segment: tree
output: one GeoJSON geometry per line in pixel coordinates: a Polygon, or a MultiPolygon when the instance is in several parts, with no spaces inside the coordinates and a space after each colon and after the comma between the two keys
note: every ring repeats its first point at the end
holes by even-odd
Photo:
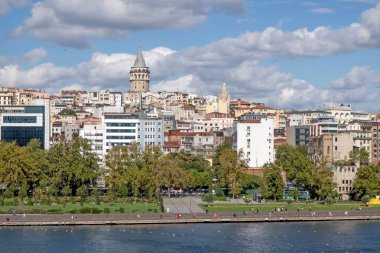
{"type": "Polygon", "coordinates": [[[312,172],[315,166],[310,161],[307,156],[296,147],[286,144],[277,148],[276,155],[276,165],[286,172],[287,181],[295,183],[297,185],[307,189],[311,187],[312,183],[312,172]]]}
{"type": "Polygon", "coordinates": [[[313,185],[311,189],[312,193],[311,194],[318,198],[323,200],[329,197],[330,198],[334,199],[337,195],[337,193],[335,189],[337,185],[334,181],[333,178],[333,172],[332,170],[328,168],[323,167],[321,168],[314,168],[313,171],[313,185]]]}
{"type": "Polygon", "coordinates": [[[170,155],[165,155],[160,161],[161,170],[159,172],[159,177],[161,184],[162,185],[168,189],[168,193],[169,199],[171,196],[171,190],[177,188],[183,188],[189,185],[190,180],[191,182],[191,178],[189,175],[185,170],[180,167],[177,159],[171,159],[170,155]]]}
{"type": "Polygon", "coordinates": [[[284,190],[285,184],[281,175],[281,169],[278,165],[274,164],[266,164],[264,167],[264,171],[261,183],[261,187],[262,195],[266,198],[271,199],[278,200],[282,199],[284,190]]]}
{"type": "Polygon", "coordinates": [[[136,201],[141,194],[142,183],[142,179],[144,179],[142,170],[144,167],[144,156],[138,145],[134,143],[128,146],[129,147],[117,146],[113,147],[107,155],[106,158],[106,164],[107,168],[106,171],[108,175],[106,178],[106,182],[110,189],[113,193],[124,194],[130,189],[131,189],[136,201]]]}
{"type": "Polygon", "coordinates": [[[380,194],[380,169],[379,165],[368,165],[360,168],[357,172],[356,177],[354,180],[354,185],[353,183],[355,193],[358,198],[362,198],[362,197],[367,195],[371,197],[375,197],[376,195],[380,194]]]}
{"type": "Polygon", "coordinates": [[[65,108],[66,109],[63,109],[60,113],[59,111],[59,115],[64,115],[75,116],[76,118],[76,114],[73,110],[65,108]]]}
{"type": "Polygon", "coordinates": [[[367,165],[369,162],[369,154],[364,147],[363,147],[358,150],[360,151],[350,151],[349,156],[351,161],[352,161],[355,163],[359,163],[359,166],[367,165]]]}
{"type": "Polygon", "coordinates": [[[51,185],[60,191],[62,190],[64,186],[69,186],[72,191],[72,195],[75,195],[77,189],[81,186],[91,184],[98,177],[99,167],[97,162],[98,160],[97,156],[92,152],[87,140],[79,137],[71,141],[63,141],[52,146],[47,153],[47,158],[48,164],[45,173],[47,186],[51,185]]]}
{"type": "Polygon", "coordinates": [[[7,185],[14,183],[18,185],[25,183],[32,184],[38,181],[40,171],[38,162],[28,150],[26,147],[22,147],[18,146],[15,142],[7,143],[0,142],[0,183],[7,185]]]}
{"type": "Polygon", "coordinates": [[[225,148],[221,153],[221,157],[219,158],[220,166],[218,172],[220,176],[220,183],[222,187],[226,187],[228,189],[229,193],[233,198],[241,192],[243,188],[243,182],[244,184],[246,174],[243,172],[246,166],[242,158],[242,152],[237,153],[231,148],[225,148]]]}

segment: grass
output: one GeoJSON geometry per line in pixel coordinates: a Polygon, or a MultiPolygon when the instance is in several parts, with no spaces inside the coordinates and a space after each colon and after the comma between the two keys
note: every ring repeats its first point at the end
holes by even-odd
{"type": "Polygon", "coordinates": [[[101,202],[98,205],[90,200],[86,202],[82,206],[75,201],[70,202],[65,205],[63,199],[59,198],[59,203],[45,204],[40,204],[36,203],[32,204],[21,204],[15,205],[13,199],[7,199],[4,201],[4,205],[0,206],[0,213],[6,214],[10,214],[14,210],[18,213],[36,214],[41,213],[53,213],[57,214],[72,213],[160,213],[161,211],[159,203],[145,202],[141,199],[140,202],[134,203],[128,199],[118,199],[115,203],[111,203],[101,202]]]}
{"type": "Polygon", "coordinates": [[[365,209],[380,209],[380,205],[369,205],[368,207],[362,206],[361,202],[348,201],[346,202],[341,202],[335,203],[329,206],[324,204],[316,203],[295,203],[287,204],[286,202],[254,204],[216,204],[202,205],[201,207],[205,210],[212,212],[219,212],[217,213],[226,212],[252,212],[252,210],[256,211],[257,209],[261,212],[269,212],[273,211],[277,208],[281,208],[286,209],[290,212],[297,212],[299,208],[302,211],[340,211],[355,210],[360,208],[365,209]]]}

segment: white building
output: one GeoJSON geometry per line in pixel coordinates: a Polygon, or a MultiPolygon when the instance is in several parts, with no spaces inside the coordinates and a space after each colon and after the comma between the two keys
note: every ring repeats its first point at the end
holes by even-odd
{"type": "Polygon", "coordinates": [[[99,158],[99,164],[102,165],[103,163],[104,156],[103,149],[103,133],[104,131],[100,119],[96,121],[91,121],[85,122],[79,132],[79,136],[83,138],[87,139],[91,147],[92,152],[96,154],[99,158]]]}
{"type": "Polygon", "coordinates": [[[148,145],[152,145],[157,146],[162,148],[164,144],[164,124],[162,119],[158,118],[147,118],[145,119],[141,119],[140,121],[139,136],[139,142],[142,148],[143,148],[148,145]]]}
{"type": "Polygon", "coordinates": [[[130,144],[139,142],[139,121],[138,116],[134,114],[120,113],[105,113],[102,117],[102,122],[104,131],[103,138],[103,154],[105,155],[114,146],[126,146],[130,144]]]}
{"type": "Polygon", "coordinates": [[[260,120],[249,120],[239,121],[235,122],[234,127],[233,148],[238,152],[243,151],[243,157],[246,161],[249,168],[261,168],[267,163],[274,162],[274,120],[267,118],[263,118],[260,120]]]}
{"type": "Polygon", "coordinates": [[[102,116],[103,138],[103,155],[106,155],[109,150],[114,146],[127,146],[133,143],[138,143],[144,149],[146,145],[151,145],[163,147],[164,141],[164,124],[162,119],[158,118],[140,118],[138,114],[120,113],[106,113],[102,116]]]}

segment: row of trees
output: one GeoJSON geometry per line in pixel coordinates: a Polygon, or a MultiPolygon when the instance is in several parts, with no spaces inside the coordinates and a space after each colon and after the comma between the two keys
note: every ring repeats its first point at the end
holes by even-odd
{"type": "MultiPolygon", "coordinates": [[[[265,198],[278,200],[282,198],[286,182],[292,182],[299,187],[309,191],[312,198],[324,199],[336,197],[336,185],[333,180],[333,172],[323,164],[316,166],[308,159],[304,148],[287,145],[280,146],[277,150],[275,163],[265,165],[262,178],[245,174],[246,163],[241,158],[242,154],[233,151],[229,143],[225,143],[217,148],[212,165],[203,158],[182,152],[177,153],[163,154],[159,147],[147,146],[143,151],[136,143],[128,146],[115,146],[105,157],[106,168],[99,168],[97,156],[92,151],[86,139],[79,137],[71,141],[63,141],[54,145],[47,151],[42,150],[38,141],[33,139],[26,147],[21,147],[14,143],[0,143],[0,184],[3,192],[23,192],[32,191],[36,194],[48,192],[54,195],[82,195],[90,187],[95,186],[96,178],[104,177],[109,196],[133,196],[137,198],[142,195],[151,197],[156,196],[164,189],[170,194],[172,189],[197,189],[204,188],[213,189],[222,194],[226,193],[233,198],[241,193],[244,189],[261,187],[261,192],[265,198]]],[[[380,167],[373,165],[364,165],[359,170],[354,185],[357,196],[361,197],[367,195],[372,196],[380,193],[380,167]]],[[[365,164],[364,154],[353,154],[361,163],[365,164]]]]}
{"type": "MultiPolygon", "coordinates": [[[[322,163],[315,165],[308,159],[305,148],[301,146],[297,147],[286,145],[282,145],[277,150],[275,162],[265,166],[261,185],[263,195],[267,198],[274,199],[278,199],[282,198],[285,185],[283,181],[292,182],[299,187],[309,191],[311,198],[315,198],[323,200],[329,198],[333,199],[337,196],[336,187],[337,186],[333,179],[333,170],[322,163]]],[[[364,148],[359,150],[350,152],[350,161],[336,161],[335,166],[357,165],[359,168],[353,183],[353,198],[360,199],[364,197],[373,197],[380,194],[380,165],[369,164],[369,155],[364,148]]]]}
{"type": "Polygon", "coordinates": [[[96,179],[103,176],[110,196],[128,196],[132,195],[136,198],[143,195],[151,197],[159,195],[161,190],[165,189],[170,195],[171,189],[177,189],[222,188],[228,194],[234,197],[242,192],[242,188],[257,187],[257,179],[244,173],[245,164],[241,162],[238,154],[231,149],[231,145],[227,143],[219,147],[214,158],[214,166],[201,157],[195,156],[182,152],[177,153],[163,154],[159,147],[147,146],[143,151],[136,143],[128,146],[115,146],[105,157],[105,168],[100,168],[98,164],[98,157],[92,152],[87,140],[77,136],[73,141],[62,141],[54,145],[47,151],[43,150],[38,140],[32,140],[27,146],[21,147],[14,143],[0,143],[0,183],[3,192],[19,192],[19,195],[29,191],[38,194],[48,193],[53,196],[82,195],[85,190],[95,185],[96,179]]]}
{"type": "Polygon", "coordinates": [[[97,156],[91,152],[91,149],[87,141],[81,138],[77,138],[71,142],[63,141],[58,144],[54,145],[47,151],[41,149],[40,141],[33,139],[27,146],[21,147],[14,142],[8,143],[0,142],[0,183],[3,190],[12,189],[16,192],[22,186],[23,190],[34,190],[34,192],[43,192],[50,191],[54,194],[63,193],[75,195],[79,188],[91,184],[99,176],[99,167],[97,163],[97,156]]]}
{"type": "MultiPolygon", "coordinates": [[[[335,191],[336,185],[333,180],[333,172],[330,168],[326,168],[324,164],[316,166],[309,160],[306,154],[306,150],[301,146],[297,147],[285,144],[279,147],[276,152],[276,158],[274,163],[268,164],[264,167],[264,172],[262,180],[262,193],[264,197],[271,199],[280,199],[282,198],[285,186],[284,181],[294,183],[297,187],[309,191],[310,197],[319,199],[334,198],[337,196],[337,192],[335,191]]],[[[295,194],[299,191],[296,189],[295,194]]]]}

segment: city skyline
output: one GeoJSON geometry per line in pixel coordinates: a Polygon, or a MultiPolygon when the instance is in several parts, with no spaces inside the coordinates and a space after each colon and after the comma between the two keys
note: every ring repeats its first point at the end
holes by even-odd
{"type": "Polygon", "coordinates": [[[263,1],[225,0],[203,1],[121,1],[91,1],[91,8],[87,8],[89,1],[53,1],[1,0],[0,5],[0,32],[2,47],[0,51],[0,86],[41,89],[53,94],[63,89],[82,89],[86,90],[109,89],[120,91],[130,90],[129,73],[139,46],[143,49],[145,60],[151,71],[151,90],[169,90],[189,92],[201,95],[218,95],[222,82],[226,82],[232,99],[240,98],[284,108],[315,108],[330,102],[352,104],[355,109],[372,112],[379,111],[378,97],[380,82],[379,56],[380,36],[380,1],[362,0],[308,1],[263,1]]]}

